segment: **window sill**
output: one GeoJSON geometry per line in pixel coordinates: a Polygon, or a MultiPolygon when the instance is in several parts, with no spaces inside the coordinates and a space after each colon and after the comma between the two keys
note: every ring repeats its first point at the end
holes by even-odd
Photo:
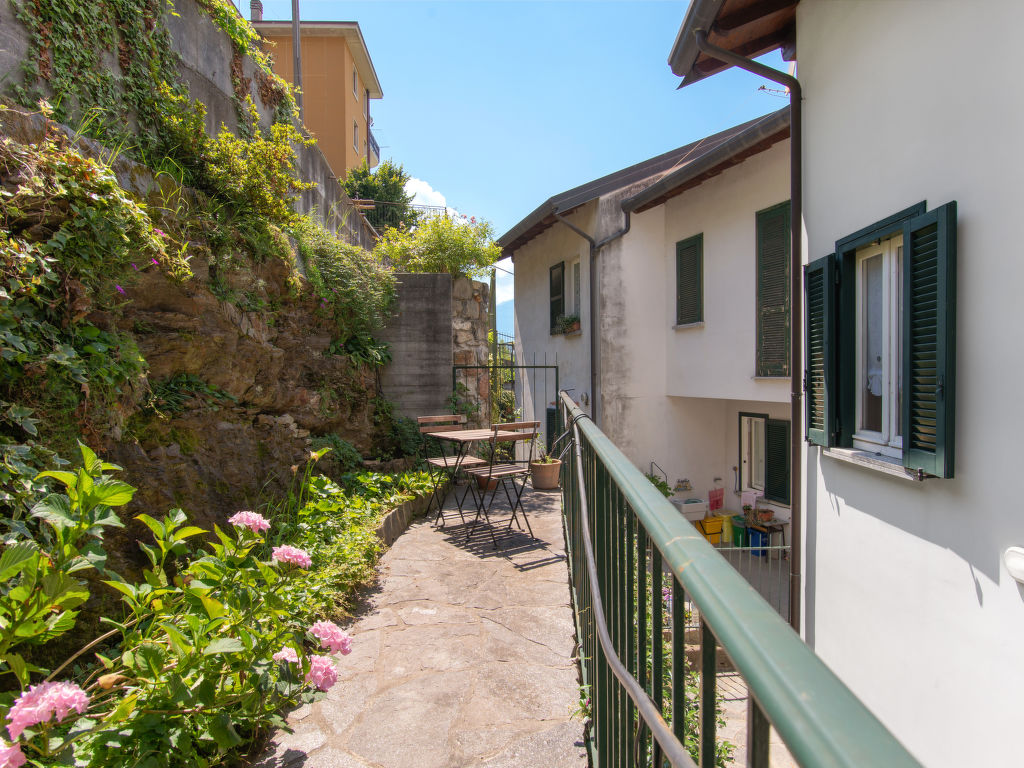
{"type": "Polygon", "coordinates": [[[578,337],[582,335],[582,329],[577,329],[577,330],[566,332],[562,335],[566,337],[578,337]]]}
{"type": "Polygon", "coordinates": [[[920,482],[918,475],[904,468],[900,460],[880,454],[858,449],[832,447],[822,449],[823,455],[835,459],[913,482],[920,482]]]}
{"type": "Polygon", "coordinates": [[[696,328],[703,328],[705,324],[703,320],[699,322],[684,324],[677,324],[672,326],[672,330],[682,330],[696,328]]]}

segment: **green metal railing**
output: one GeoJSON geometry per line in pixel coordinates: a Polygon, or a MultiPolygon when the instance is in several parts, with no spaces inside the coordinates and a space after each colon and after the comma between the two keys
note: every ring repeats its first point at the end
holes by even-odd
{"type": "Polygon", "coordinates": [[[885,766],[889,768],[920,765],[770,606],[678,512],[563,392],[559,404],[576,446],[573,458],[563,464],[563,502],[583,680],[591,701],[589,743],[594,768],[617,766],[694,766],[693,753],[703,768],[716,764],[716,653],[720,646],[748,685],[747,726],[747,766],[768,766],[769,730],[773,726],[800,766],[885,766]],[[686,663],[686,597],[699,615],[699,679],[686,663]],[[687,709],[690,721],[700,733],[686,733],[687,709]]]}

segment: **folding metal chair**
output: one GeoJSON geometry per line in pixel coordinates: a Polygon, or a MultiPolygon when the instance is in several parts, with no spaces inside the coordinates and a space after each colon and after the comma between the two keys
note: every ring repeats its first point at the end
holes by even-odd
{"type": "MultiPolygon", "coordinates": [[[[452,455],[445,454],[440,440],[430,440],[431,434],[463,429],[467,419],[464,414],[448,414],[444,415],[418,417],[417,421],[421,438],[421,452],[433,484],[432,495],[437,503],[437,513],[434,523],[441,521],[441,528],[444,524],[444,506],[448,493],[448,487],[442,487],[446,480],[453,485],[459,471],[467,467],[481,466],[488,462],[484,459],[467,455],[468,446],[459,445],[456,453],[452,455]],[[441,455],[430,456],[433,451],[441,455]]],[[[455,497],[460,517],[465,524],[463,509],[466,493],[460,500],[456,492],[455,497]]]]}
{"type": "Polygon", "coordinates": [[[467,470],[466,475],[484,480],[479,499],[472,482],[468,485],[477,505],[476,515],[467,532],[467,542],[482,515],[488,525],[495,548],[499,546],[489,518],[499,486],[503,489],[512,510],[507,529],[511,530],[513,522],[522,530],[517,516],[520,512],[531,538],[535,538],[522,502],[522,496],[530,473],[529,464],[532,459],[540,422],[528,422],[494,424],[490,442],[490,461],[486,467],[479,467],[467,470]],[[528,441],[527,457],[521,461],[515,459],[516,443],[528,441]],[[511,444],[512,458],[505,460],[499,454],[499,448],[511,444]],[[492,480],[497,481],[487,501],[487,488],[492,480]]]}

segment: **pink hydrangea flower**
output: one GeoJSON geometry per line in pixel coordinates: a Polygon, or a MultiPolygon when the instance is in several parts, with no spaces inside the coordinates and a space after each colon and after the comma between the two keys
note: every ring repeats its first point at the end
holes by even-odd
{"type": "Polygon", "coordinates": [[[26,763],[26,758],[17,744],[7,745],[0,739],[0,768],[19,768],[26,763]]]}
{"type": "Polygon", "coordinates": [[[337,672],[330,657],[324,656],[312,656],[310,662],[310,669],[305,677],[305,681],[314,685],[324,691],[328,690],[337,682],[337,672]]]}
{"type": "Polygon", "coordinates": [[[292,663],[296,663],[299,661],[297,653],[295,649],[290,647],[284,647],[277,653],[273,654],[272,659],[276,661],[286,661],[292,663]]]}
{"type": "Polygon", "coordinates": [[[12,739],[17,739],[26,728],[49,721],[54,715],[57,721],[64,719],[73,709],[80,714],[85,712],[89,703],[88,695],[77,685],[69,682],[45,682],[30,688],[20,696],[8,713],[8,730],[12,739]]]}
{"type": "Polygon", "coordinates": [[[229,523],[238,527],[248,527],[254,534],[270,528],[270,523],[260,514],[250,511],[239,511],[228,520],[229,523]]]}
{"type": "Polygon", "coordinates": [[[337,625],[332,622],[324,621],[317,621],[309,630],[310,634],[320,639],[323,646],[333,652],[340,652],[344,655],[350,654],[351,650],[352,638],[343,630],[337,625]]]}
{"type": "Polygon", "coordinates": [[[273,548],[272,553],[272,557],[276,560],[283,563],[292,564],[305,569],[311,568],[312,560],[308,553],[303,550],[287,545],[273,548]]]}

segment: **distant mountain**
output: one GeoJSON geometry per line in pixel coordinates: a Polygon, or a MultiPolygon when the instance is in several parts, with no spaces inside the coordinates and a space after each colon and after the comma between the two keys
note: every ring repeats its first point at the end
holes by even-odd
{"type": "Polygon", "coordinates": [[[496,305],[496,326],[499,333],[514,336],[514,300],[507,300],[496,305]]]}

